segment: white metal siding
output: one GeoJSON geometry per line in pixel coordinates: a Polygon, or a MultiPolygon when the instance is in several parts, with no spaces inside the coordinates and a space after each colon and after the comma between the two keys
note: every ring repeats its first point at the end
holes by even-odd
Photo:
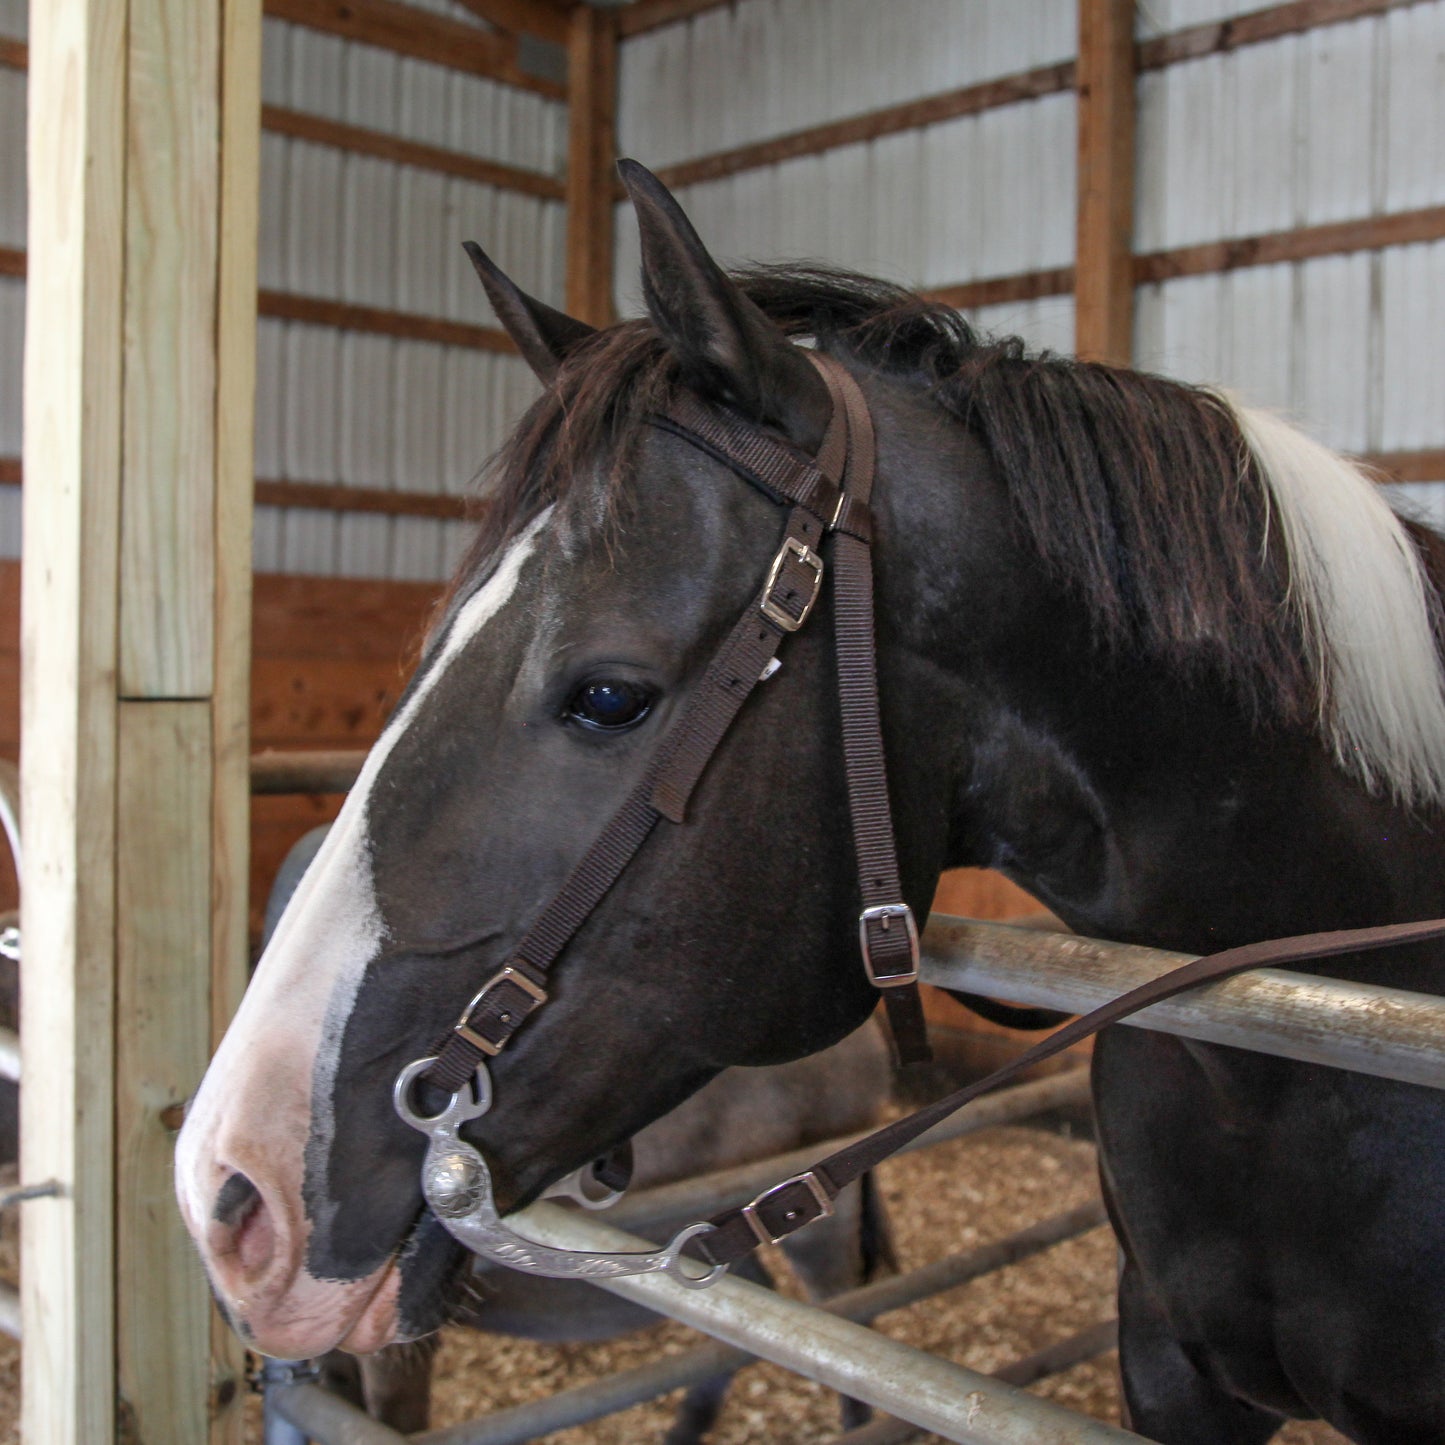
{"type": "MultiPolygon", "coordinates": [[[[562,204],[273,134],[262,137],[261,287],[489,325],[495,323],[459,242],[475,238],[526,289],[555,304],[562,300],[562,204]]],[[[531,376],[519,358],[263,318],[258,335],[257,473],[260,477],[436,493],[461,493],[533,395],[531,376]]],[[[268,20],[262,49],[266,101],[558,176],[564,169],[565,108],[540,96],[268,20]]],[[[446,576],[466,537],[466,524],[435,519],[258,507],[254,559],[259,570],[430,580],[446,576]]]]}

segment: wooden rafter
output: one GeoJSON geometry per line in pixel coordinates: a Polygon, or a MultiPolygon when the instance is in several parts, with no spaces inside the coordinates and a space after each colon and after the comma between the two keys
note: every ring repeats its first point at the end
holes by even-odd
{"type": "Polygon", "coordinates": [[[23,71],[28,68],[28,47],[25,42],[14,38],[0,36],[0,66],[23,71]]]}
{"type": "Polygon", "coordinates": [[[372,45],[473,75],[479,75],[563,100],[567,88],[553,80],[527,73],[520,65],[516,37],[485,32],[481,28],[393,0],[264,0],[267,16],[359,43],[372,45]]]}

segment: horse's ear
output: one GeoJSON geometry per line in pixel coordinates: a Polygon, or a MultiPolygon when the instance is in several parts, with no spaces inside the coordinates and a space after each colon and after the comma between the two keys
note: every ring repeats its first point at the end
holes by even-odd
{"type": "Polygon", "coordinates": [[[561,312],[526,294],[489,258],[476,242],[466,241],[463,246],[484,288],[498,318],[524,358],[544,385],[550,383],[565,356],[579,343],[594,334],[594,328],[561,312]]]}
{"type": "Polygon", "coordinates": [[[672,195],[652,173],[635,161],[621,160],[618,168],[636,211],[641,235],[643,291],[649,313],[681,364],[685,378],[702,393],[722,399],[750,418],[777,426],[795,443],[812,452],[820,444],[832,408],[826,386],[809,360],[718,266],[672,195]]]}

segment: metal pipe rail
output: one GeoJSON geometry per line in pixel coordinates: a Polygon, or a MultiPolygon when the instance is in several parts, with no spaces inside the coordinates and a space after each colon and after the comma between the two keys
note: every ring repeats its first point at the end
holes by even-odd
{"type": "MultiPolygon", "coordinates": [[[[866,1136],[870,1130],[807,1146],[779,1156],[644,1190],[626,1197],[606,1212],[607,1221],[616,1227],[642,1233],[659,1224],[691,1216],[700,1218],[746,1202],[781,1179],[806,1169],[820,1159],[866,1136]]],[[[1053,1109],[1087,1105],[1091,1098],[1087,1068],[1079,1067],[997,1092],[935,1126],[899,1152],[911,1152],[986,1129],[1014,1123],[1053,1109]]]]}
{"type": "MultiPolygon", "coordinates": [[[[1437,1088],[1445,1088],[1445,998],[1262,967],[1194,990],[1129,1017],[1123,1024],[1437,1088]]],[[[924,932],[922,977],[926,983],[1031,1005],[1083,1013],[1191,959],[1191,955],[934,914],[924,932]]]]}
{"type": "MultiPolygon", "coordinates": [[[[736,1370],[757,1356],[732,1345],[711,1344],[476,1420],[411,1436],[411,1445],[515,1445],[614,1413],[675,1390],[736,1370]]],[[[860,1323],[959,1286],[1102,1226],[1107,1221],[1101,1201],[1097,1199],[1003,1239],[842,1294],[820,1309],[799,1305],[806,1317],[831,1316],[860,1323]]],[[[293,1425],[332,1445],[356,1440],[395,1443],[404,1438],[367,1420],[354,1408],[310,1384],[296,1384],[268,1393],[268,1406],[293,1425]]],[[[1103,1352],[1112,1345],[1111,1321],[1005,1366],[991,1378],[1021,1386],[1103,1352]]]]}
{"type": "MultiPolygon", "coordinates": [[[[1140,1438],[1127,1431],[1082,1416],[985,1375],[933,1357],[832,1314],[734,1278],[724,1278],[706,1290],[692,1290],[658,1274],[595,1281],[600,1287],[679,1321],[963,1445],[1106,1445],[1140,1438]]],[[[599,1220],[540,1202],[513,1217],[519,1232],[541,1243],[564,1249],[611,1252],[645,1250],[646,1243],[599,1220]]]]}
{"type": "MultiPolygon", "coordinates": [[[[416,1437],[415,1445],[515,1445],[622,1410],[677,1389],[691,1386],[739,1368],[757,1356],[734,1346],[713,1344],[660,1360],[598,1381],[448,1428],[428,1432],[416,1437]]],[[[994,1272],[1103,1225],[1107,1221],[1101,1200],[1095,1200],[1006,1238],[841,1294],[818,1309],[861,1324],[994,1272]]]]}
{"type": "Polygon", "coordinates": [[[250,764],[252,795],[262,794],[345,793],[354,784],[367,755],[366,750],[268,750],[251,755],[250,764]]]}

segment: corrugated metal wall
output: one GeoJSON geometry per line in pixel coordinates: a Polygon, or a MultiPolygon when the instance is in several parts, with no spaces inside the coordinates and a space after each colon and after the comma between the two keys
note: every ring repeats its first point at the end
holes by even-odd
{"type": "MultiPolygon", "coordinates": [[[[266,132],[262,140],[260,284],[264,288],[490,325],[493,319],[458,242],[476,238],[528,289],[560,304],[565,220],[561,203],[266,132]]],[[[462,493],[533,394],[531,372],[514,356],[263,318],[258,327],[257,475],[265,478],[441,493],[462,493]]],[[[262,48],[264,101],[559,177],[565,169],[566,107],[535,94],[268,19],[262,48]]],[[[258,570],[422,580],[445,578],[467,531],[460,521],[261,506],[256,514],[255,559],[258,570]]],[[[0,67],[0,247],[24,248],[25,75],[0,67]]],[[[19,455],[24,282],[0,277],[0,458],[19,455]]],[[[0,557],[19,556],[19,490],[0,486],[0,557]]],[[[0,36],[25,37],[26,0],[0,0],[0,36]]],[[[471,21],[468,12],[446,0],[426,0],[426,8],[471,21]]]]}
{"type": "MultiPolygon", "coordinates": [[[[1142,251],[1445,204],[1445,0],[1428,1],[1140,76],[1136,249],[1142,251]]],[[[620,70],[620,148],[656,167],[1072,57],[1075,6],[1046,0],[743,0],[624,42],[620,70]]],[[[732,260],[817,256],[930,288],[1071,263],[1074,221],[1074,100],[1066,92],[683,188],[680,197],[717,253],[732,260]]],[[[1445,241],[1180,279],[1139,288],[1135,337],[1137,363],[1191,379],[1218,381],[1301,418],[1330,443],[1361,451],[1445,445],[1445,241]]],[[[263,140],[261,285],[274,289],[488,324],[491,318],[456,242],[474,235],[536,295],[561,301],[564,216],[561,204],[268,133],[263,140]]],[[[265,478],[460,493],[533,391],[521,361],[481,351],[263,318],[259,335],[257,474],[265,478]]],[[[565,163],[565,107],[535,95],[268,20],[264,84],[266,101],[560,176],[565,163]]],[[[256,563],[263,570],[425,579],[444,575],[465,531],[460,522],[263,507],[257,512],[256,563]]],[[[24,246],[24,74],[0,68],[0,246],[24,246]]],[[[19,454],[22,281],[0,277],[0,457],[19,454]]],[[[1071,346],[1073,313],[1067,296],[979,309],[978,322],[1062,350],[1071,346]]],[[[1255,7],[1228,0],[1141,0],[1140,31],[1148,37],[1255,7]]],[[[637,310],[635,229],[618,211],[617,294],[623,314],[637,310]]],[[[19,491],[0,486],[0,556],[18,555],[19,491]]],[[[26,0],[0,0],[0,35],[24,36],[26,0]]],[[[1416,489],[1445,516],[1445,487],[1416,489]]],[[[452,0],[426,0],[427,8],[462,17],[452,0]]]]}
{"type": "MultiPolygon", "coordinates": [[[[521,284],[548,301],[561,303],[564,212],[559,203],[273,134],[263,136],[260,269],[261,287],[489,325],[493,320],[459,242],[476,238],[521,284]]],[[[260,477],[437,493],[462,493],[533,394],[532,376],[518,358],[465,348],[263,318],[258,329],[257,473],[260,477]]],[[[270,102],[552,175],[565,168],[565,107],[538,95],[268,20],[263,40],[263,97],[270,102]]],[[[255,561],[259,570],[423,580],[445,577],[467,535],[464,522],[261,506],[256,513],[255,561]]]]}
{"type": "MultiPolygon", "coordinates": [[[[1402,211],[1445,202],[1445,2],[1437,0],[1141,75],[1135,250],[1143,251],[1402,211]]],[[[819,257],[928,288],[1071,263],[1074,237],[1074,97],[1065,93],[686,188],[680,195],[709,244],[729,260],[819,257]]],[[[623,49],[620,141],[623,152],[660,167],[873,108],[1070,58],[1076,46],[1074,6],[1043,0],[942,5],[928,0],[749,0],[631,40],[623,49]]],[[[1137,365],[1233,387],[1250,400],[1286,410],[1332,444],[1352,450],[1391,450],[1445,445],[1445,241],[1176,280],[1138,290],[1134,349],[1137,365]]],[[[1067,351],[1072,346],[1072,303],[1064,297],[978,309],[980,324],[1067,351]]],[[[1258,7],[1224,0],[1140,0],[1141,39],[1258,7]]],[[[636,240],[629,216],[618,213],[617,294],[623,311],[637,309],[636,240]]],[[[1445,519],[1445,486],[1412,489],[1445,519]]]]}

